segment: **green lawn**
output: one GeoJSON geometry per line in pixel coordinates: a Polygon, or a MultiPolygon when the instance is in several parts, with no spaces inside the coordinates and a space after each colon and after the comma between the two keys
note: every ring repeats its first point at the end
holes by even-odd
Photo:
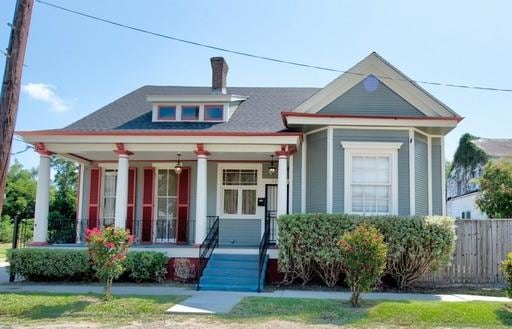
{"type": "Polygon", "coordinates": [[[6,254],[7,250],[11,248],[11,244],[9,243],[0,243],[0,262],[4,262],[6,259],[6,254]]]}
{"type": "Polygon", "coordinates": [[[227,318],[231,321],[251,321],[258,322],[274,320],[280,320],[297,321],[309,324],[323,324],[346,325],[364,328],[379,327],[444,328],[465,328],[469,327],[502,328],[512,326],[512,305],[506,305],[502,303],[480,302],[395,302],[388,301],[366,302],[360,309],[354,309],[346,302],[330,300],[298,299],[286,299],[251,297],[243,300],[232,312],[227,318]]]}
{"type": "Polygon", "coordinates": [[[41,325],[50,322],[68,322],[91,321],[113,325],[119,325],[128,324],[134,321],[145,322],[164,320],[169,317],[164,312],[176,303],[184,300],[187,296],[117,296],[108,302],[102,301],[102,296],[90,294],[86,295],[53,294],[45,293],[8,293],[0,295],[0,323],[10,325],[30,324],[41,325]]]}

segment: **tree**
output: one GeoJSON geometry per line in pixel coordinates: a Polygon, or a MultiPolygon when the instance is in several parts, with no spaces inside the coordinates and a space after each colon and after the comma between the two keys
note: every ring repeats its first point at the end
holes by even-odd
{"type": "Polygon", "coordinates": [[[76,218],[76,211],[77,203],[76,205],[78,184],[78,168],[76,164],[72,162],[56,157],[51,160],[51,166],[54,171],[53,186],[54,190],[52,193],[50,208],[50,213],[49,217],[53,219],[64,219],[68,220],[76,218]]]}
{"type": "Polygon", "coordinates": [[[480,192],[476,201],[479,208],[483,211],[491,218],[512,218],[512,163],[506,160],[500,160],[496,161],[490,161],[483,167],[483,174],[477,181],[480,186],[480,192]]]}
{"type": "Polygon", "coordinates": [[[16,216],[20,219],[31,219],[34,215],[37,183],[36,179],[37,173],[35,169],[24,169],[22,164],[15,160],[8,173],[6,187],[6,198],[2,214],[8,216],[13,220],[16,216]]]}
{"type": "Polygon", "coordinates": [[[452,169],[452,167],[453,165],[451,161],[445,161],[445,177],[448,178],[450,173],[452,169]]]}

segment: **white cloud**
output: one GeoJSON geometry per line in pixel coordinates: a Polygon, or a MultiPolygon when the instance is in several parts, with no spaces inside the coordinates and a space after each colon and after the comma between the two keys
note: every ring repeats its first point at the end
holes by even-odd
{"type": "Polygon", "coordinates": [[[35,100],[41,101],[47,103],[54,111],[61,112],[67,112],[70,108],[66,101],[61,98],[55,93],[56,87],[52,85],[43,83],[29,83],[22,86],[22,91],[26,93],[35,100]]]}

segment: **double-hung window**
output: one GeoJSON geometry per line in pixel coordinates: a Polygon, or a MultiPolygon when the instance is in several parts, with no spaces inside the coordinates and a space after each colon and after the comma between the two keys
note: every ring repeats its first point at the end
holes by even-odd
{"type": "Polygon", "coordinates": [[[104,175],[103,191],[102,202],[102,216],[101,223],[103,227],[113,226],[115,221],[115,212],[116,196],[117,174],[117,170],[105,170],[104,175]]]}
{"type": "Polygon", "coordinates": [[[398,214],[398,171],[397,167],[398,155],[398,150],[401,146],[401,143],[387,143],[377,142],[373,143],[361,142],[341,142],[344,149],[344,186],[345,212],[349,213],[368,214],[398,214]]]}
{"type": "Polygon", "coordinates": [[[256,214],[257,199],[258,169],[223,169],[222,174],[222,194],[223,198],[222,207],[224,215],[241,215],[243,216],[256,214]]]}

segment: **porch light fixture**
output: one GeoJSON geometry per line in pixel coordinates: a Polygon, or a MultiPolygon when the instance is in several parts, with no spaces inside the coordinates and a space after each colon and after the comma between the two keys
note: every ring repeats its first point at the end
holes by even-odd
{"type": "Polygon", "coordinates": [[[179,175],[182,171],[182,164],[180,159],[181,155],[181,153],[178,153],[177,156],[178,159],[176,164],[174,168],[176,174],[179,175]]]}
{"type": "Polygon", "coordinates": [[[268,169],[269,174],[272,176],[275,174],[276,170],[276,168],[274,164],[274,155],[271,155],[271,163],[268,169]]]}

